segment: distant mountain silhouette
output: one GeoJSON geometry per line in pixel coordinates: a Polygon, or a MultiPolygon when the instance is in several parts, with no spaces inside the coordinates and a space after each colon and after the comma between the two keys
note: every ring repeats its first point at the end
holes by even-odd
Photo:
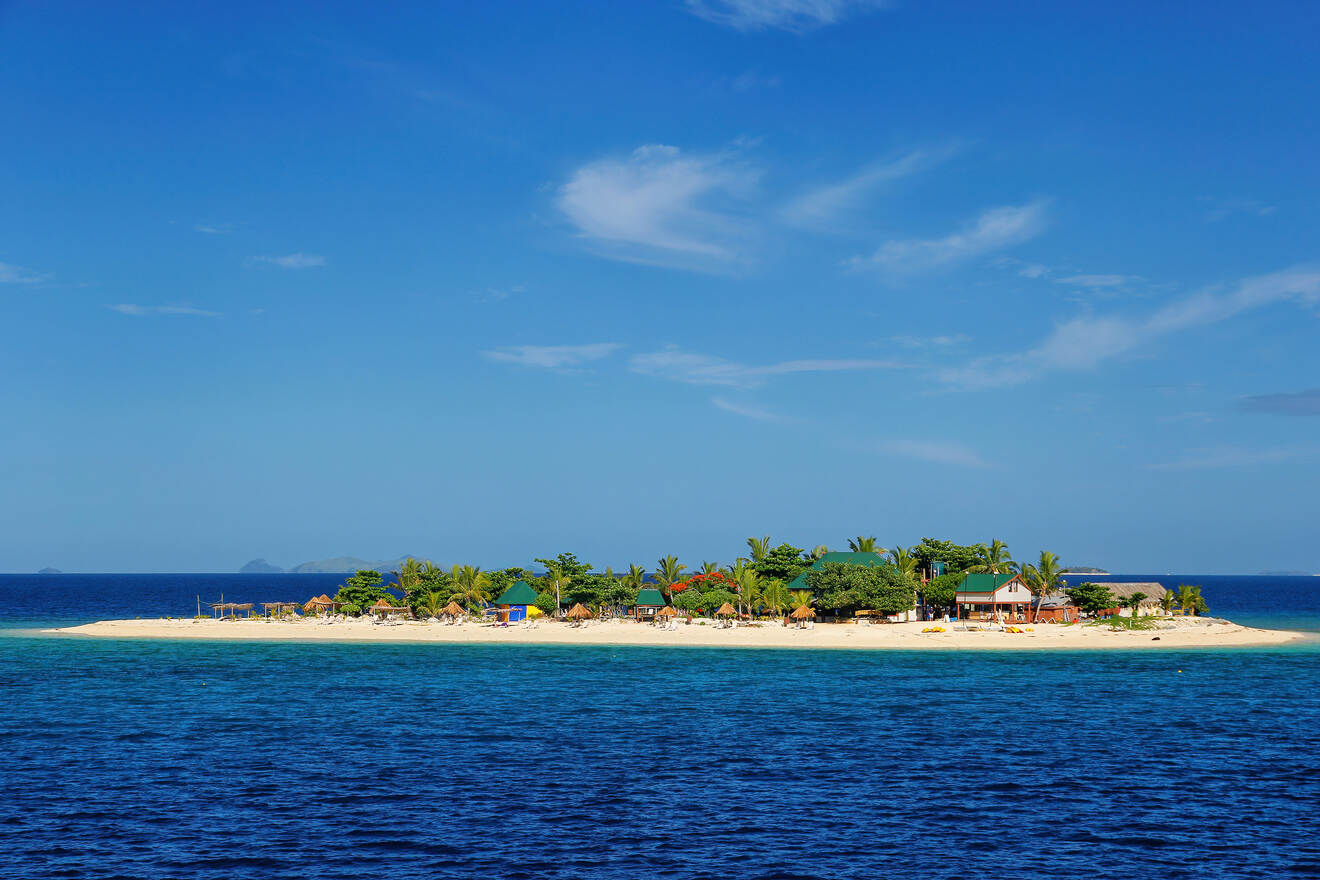
{"type": "Polygon", "coordinates": [[[362,569],[379,571],[385,573],[396,569],[409,557],[405,556],[394,560],[375,562],[349,556],[342,556],[298,564],[286,570],[272,564],[263,559],[255,559],[240,568],[240,573],[351,573],[362,569]]]}
{"type": "Polygon", "coordinates": [[[269,563],[264,558],[258,558],[247,563],[239,569],[239,573],[250,574],[279,573],[283,573],[284,569],[269,563]]]}
{"type": "Polygon", "coordinates": [[[60,570],[52,567],[48,567],[40,570],[36,574],[60,574],[64,573],[60,570]]]}

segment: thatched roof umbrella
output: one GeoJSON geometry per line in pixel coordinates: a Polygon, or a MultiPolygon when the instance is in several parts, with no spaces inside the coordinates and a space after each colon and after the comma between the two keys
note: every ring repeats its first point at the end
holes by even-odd
{"type": "Polygon", "coordinates": [[[386,614],[389,613],[406,613],[410,612],[410,608],[406,606],[394,606],[389,604],[383,597],[367,609],[372,613],[386,614]]]}
{"type": "Polygon", "coordinates": [[[735,616],[737,611],[732,604],[725,602],[715,613],[716,616],[724,617],[735,616]]]}
{"type": "Polygon", "coordinates": [[[452,600],[442,609],[441,614],[446,616],[455,617],[462,616],[466,610],[455,601],[452,600]]]}
{"type": "Polygon", "coordinates": [[[316,610],[333,609],[336,604],[330,597],[323,593],[320,597],[313,597],[304,604],[304,610],[311,612],[316,610]]]}
{"type": "Polygon", "coordinates": [[[657,617],[674,617],[678,612],[671,606],[665,606],[655,613],[657,617]]]}
{"type": "Polygon", "coordinates": [[[815,611],[806,605],[802,605],[793,611],[790,616],[793,620],[804,621],[815,616],[815,611]]]}
{"type": "Polygon", "coordinates": [[[581,621],[589,619],[593,616],[589,609],[579,602],[574,605],[568,613],[568,617],[575,621],[575,625],[580,624],[581,621]]]}

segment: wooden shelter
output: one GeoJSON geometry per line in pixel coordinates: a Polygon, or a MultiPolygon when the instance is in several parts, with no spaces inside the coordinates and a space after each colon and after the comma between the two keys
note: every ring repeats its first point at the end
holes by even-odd
{"type": "Polygon", "coordinates": [[[397,607],[389,604],[383,597],[367,609],[374,615],[385,615],[395,613],[407,616],[411,614],[411,610],[408,606],[397,607]]]}
{"type": "Polygon", "coordinates": [[[451,600],[440,612],[441,616],[449,617],[451,620],[455,620],[466,613],[464,608],[455,601],[451,600]]]}
{"type": "Polygon", "coordinates": [[[267,615],[281,615],[287,612],[292,612],[302,607],[300,603],[294,602],[262,602],[263,612],[267,615]]]}
{"type": "Polygon", "coordinates": [[[580,625],[582,621],[592,618],[592,612],[579,602],[573,605],[568,613],[568,617],[574,621],[574,625],[580,625]]]}
{"type": "Polygon", "coordinates": [[[652,619],[663,609],[667,607],[664,597],[659,589],[649,587],[640,589],[634,605],[634,616],[636,620],[652,619]]]}
{"type": "Polygon", "coordinates": [[[726,602],[715,611],[715,616],[720,617],[725,617],[736,616],[738,612],[731,603],[726,602]]]}
{"type": "Polygon", "coordinates": [[[332,613],[340,607],[342,603],[337,603],[327,595],[323,593],[319,596],[310,598],[304,605],[304,610],[310,613],[332,613]]]}
{"type": "Polygon", "coordinates": [[[808,620],[815,617],[815,611],[807,605],[801,605],[790,614],[790,617],[798,623],[799,628],[805,626],[808,620]]]}

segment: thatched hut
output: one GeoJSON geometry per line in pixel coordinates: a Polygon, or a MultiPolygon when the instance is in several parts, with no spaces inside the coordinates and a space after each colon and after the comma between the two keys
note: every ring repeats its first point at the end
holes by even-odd
{"type": "Polygon", "coordinates": [[[323,593],[319,596],[313,597],[303,604],[304,610],[310,613],[332,613],[340,607],[341,603],[337,603],[327,595],[323,593]]]}
{"type": "Polygon", "coordinates": [[[592,612],[579,602],[573,605],[568,613],[568,617],[574,622],[573,625],[578,626],[584,621],[593,617],[592,612]]]}
{"type": "Polygon", "coordinates": [[[449,618],[451,622],[455,621],[466,613],[465,609],[455,601],[451,600],[440,612],[440,616],[449,618]]]}
{"type": "Polygon", "coordinates": [[[383,598],[382,598],[368,608],[368,611],[374,615],[378,615],[383,618],[387,615],[394,614],[400,614],[406,616],[411,615],[411,610],[408,606],[397,607],[390,604],[383,598]]]}
{"type": "Polygon", "coordinates": [[[721,620],[721,625],[726,626],[732,625],[733,621],[730,619],[737,616],[737,610],[731,603],[725,602],[715,612],[715,617],[721,620]]]}
{"type": "Polygon", "coordinates": [[[264,614],[268,616],[279,616],[288,613],[292,613],[301,607],[301,603],[293,602],[263,602],[262,606],[264,614]]]}
{"type": "Polygon", "coordinates": [[[671,606],[665,606],[655,613],[657,617],[668,618],[673,618],[678,612],[671,606]]]}
{"type": "MultiPolygon", "coordinates": [[[[1135,611],[1137,616],[1163,614],[1161,600],[1167,589],[1157,582],[1138,582],[1118,583],[1102,583],[1109,590],[1111,595],[1115,598],[1117,607],[1106,610],[1110,614],[1117,615],[1125,613],[1132,614],[1130,599],[1138,593],[1145,594],[1135,611]]],[[[1102,617],[1106,612],[1100,612],[1102,617]]]]}
{"type": "Polygon", "coordinates": [[[802,628],[806,626],[808,621],[816,616],[813,609],[806,605],[801,605],[790,614],[790,617],[798,623],[798,627],[802,628]]]}

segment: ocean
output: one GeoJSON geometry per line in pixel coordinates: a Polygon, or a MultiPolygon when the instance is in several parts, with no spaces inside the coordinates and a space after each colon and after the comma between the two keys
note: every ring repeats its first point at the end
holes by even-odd
{"type": "Polygon", "coordinates": [[[1251,625],[1303,629],[1317,635],[1299,644],[1267,649],[1085,652],[893,652],[516,646],[233,643],[87,639],[44,634],[42,628],[111,617],[190,616],[197,601],[304,599],[343,580],[336,575],[2,575],[0,590],[0,876],[8,878],[468,878],[841,878],[1183,878],[1320,877],[1320,578],[1115,577],[1201,584],[1212,611],[1251,625]]]}

